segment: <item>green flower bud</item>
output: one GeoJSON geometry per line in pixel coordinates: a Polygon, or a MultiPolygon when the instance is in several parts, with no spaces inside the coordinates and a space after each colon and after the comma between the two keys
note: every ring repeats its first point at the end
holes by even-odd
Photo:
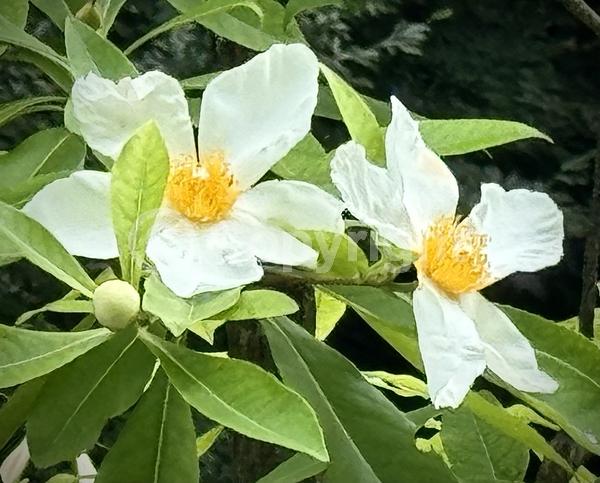
{"type": "Polygon", "coordinates": [[[84,23],[93,29],[96,30],[101,26],[102,20],[99,10],[96,6],[94,1],[89,1],[77,12],[75,16],[84,23]]]}
{"type": "Polygon", "coordinates": [[[101,284],[95,291],[93,297],[93,301],[94,313],[98,321],[104,326],[112,330],[119,330],[128,326],[140,311],[140,297],[135,288],[125,281],[117,280],[111,280],[101,284]]]}

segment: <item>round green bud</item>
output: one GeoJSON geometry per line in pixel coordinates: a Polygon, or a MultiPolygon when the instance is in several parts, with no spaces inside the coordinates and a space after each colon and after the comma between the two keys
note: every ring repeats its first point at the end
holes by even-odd
{"type": "Polygon", "coordinates": [[[95,1],[89,1],[77,12],[75,16],[84,23],[96,31],[101,26],[102,20],[100,13],[94,2],[95,1]]]}
{"type": "Polygon", "coordinates": [[[100,324],[112,330],[119,330],[128,326],[140,311],[140,297],[135,288],[125,281],[117,280],[111,280],[101,284],[95,291],[93,297],[93,301],[94,313],[100,324]]]}

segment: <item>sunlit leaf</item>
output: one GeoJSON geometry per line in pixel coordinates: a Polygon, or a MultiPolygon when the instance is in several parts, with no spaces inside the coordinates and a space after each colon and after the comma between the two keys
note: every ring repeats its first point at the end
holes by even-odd
{"type": "Polygon", "coordinates": [[[346,310],[346,304],[338,299],[315,287],[316,324],[316,330],[315,337],[319,340],[325,340],[327,337],[335,327],[337,323],[344,314],[346,310]]]}
{"type": "Polygon", "coordinates": [[[314,411],[302,398],[279,382],[273,375],[246,361],[212,356],[204,353],[195,352],[164,341],[146,332],[142,332],[143,340],[158,358],[171,381],[188,403],[209,418],[244,435],[305,453],[325,462],[328,458],[321,431],[314,411]]]}
{"type": "Polygon", "coordinates": [[[222,432],[225,427],[218,425],[209,430],[200,436],[196,438],[196,451],[198,458],[202,457],[203,455],[207,453],[222,432]]]}
{"type": "Polygon", "coordinates": [[[108,330],[102,329],[73,333],[34,331],[0,325],[0,387],[11,387],[51,372],[78,357],[108,339],[112,333],[108,330]]]}
{"type": "Polygon", "coordinates": [[[417,396],[425,399],[429,399],[427,388],[425,382],[413,376],[392,374],[384,371],[366,371],[362,373],[371,385],[389,390],[403,397],[410,397],[417,396]]]}
{"type": "Polygon", "coordinates": [[[147,482],[160,483],[196,483],[200,480],[196,452],[194,427],[189,406],[169,382],[163,371],[159,370],[155,376],[151,386],[145,393],[128,419],[117,440],[103,460],[96,478],[95,483],[147,482]]]}
{"type": "Polygon", "coordinates": [[[37,466],[44,467],[75,458],[83,451],[92,447],[108,419],[122,413],[134,404],[141,394],[153,370],[155,359],[152,355],[137,338],[137,330],[132,327],[112,336],[110,340],[52,374],[47,379],[36,406],[27,423],[28,440],[32,458],[37,466]]]}
{"type": "Polygon", "coordinates": [[[17,209],[0,201],[0,239],[5,239],[15,247],[15,251],[33,263],[73,288],[90,297],[96,286],[81,266],[44,227],[17,209]]]}
{"type": "Polygon", "coordinates": [[[552,142],[549,137],[536,129],[522,123],[510,121],[485,119],[454,119],[452,120],[422,120],[419,124],[419,128],[426,143],[433,151],[440,155],[457,155],[481,150],[527,138],[537,138],[552,142]]]}
{"type": "Polygon", "coordinates": [[[143,310],[158,316],[173,335],[178,336],[199,321],[210,318],[234,305],[240,297],[240,289],[236,288],[218,292],[202,293],[186,299],[178,297],[160,281],[157,275],[153,274],[146,280],[144,285],[145,291],[142,303],[143,310]]]}
{"type": "Polygon", "coordinates": [[[158,126],[151,120],[137,131],[125,145],[112,170],[111,189],[112,220],[118,245],[123,278],[137,288],[141,275],[142,266],[145,259],[145,253],[151,230],[162,202],[164,190],[169,173],[169,156],[158,126]]]}
{"type": "Polygon", "coordinates": [[[447,467],[437,457],[419,452],[414,444],[414,437],[417,427],[375,388],[367,382],[353,364],[333,349],[318,341],[288,319],[283,317],[262,321],[275,362],[286,385],[302,394],[316,410],[324,431],[331,462],[321,478],[325,482],[368,481],[398,481],[398,475],[410,475],[411,483],[451,482],[455,480],[447,467]]]}

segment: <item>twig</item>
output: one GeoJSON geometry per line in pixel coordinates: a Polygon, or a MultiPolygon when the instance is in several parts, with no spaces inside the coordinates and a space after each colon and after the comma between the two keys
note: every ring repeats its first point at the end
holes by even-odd
{"type": "Polygon", "coordinates": [[[572,15],[578,19],[590,29],[600,38],[600,15],[595,12],[584,0],[561,0],[562,4],[570,11],[572,15]]]}

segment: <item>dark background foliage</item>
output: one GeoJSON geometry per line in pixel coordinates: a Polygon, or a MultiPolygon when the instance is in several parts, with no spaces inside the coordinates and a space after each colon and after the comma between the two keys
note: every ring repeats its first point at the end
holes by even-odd
{"type": "MultiPolygon", "coordinates": [[[[480,117],[518,120],[536,127],[554,138],[554,144],[537,141],[520,142],[480,153],[446,159],[461,187],[461,211],[466,213],[478,199],[481,182],[498,182],[506,188],[526,187],[549,192],[564,211],[567,233],[564,258],[559,265],[534,274],[516,274],[488,289],[488,297],[559,320],[576,315],[580,297],[583,238],[589,229],[587,213],[592,183],[592,160],[599,131],[597,117],[600,108],[599,41],[555,0],[470,1],[466,0],[369,0],[359,9],[326,8],[303,15],[300,26],[317,54],[361,91],[381,100],[396,94],[411,110],[430,118],[480,117]]],[[[141,70],[159,68],[181,79],[234,66],[252,54],[220,38],[199,26],[188,26],[158,38],[135,53],[133,60],[141,70]]],[[[57,298],[63,290],[54,280],[24,261],[0,269],[0,322],[11,323],[21,312],[57,298]]],[[[352,313],[348,313],[330,337],[330,343],[365,369],[401,370],[397,356],[352,313]]],[[[123,49],[145,32],[175,15],[175,11],[163,1],[129,0],[111,30],[110,39],[123,49]]],[[[53,86],[35,68],[0,57],[0,102],[53,92],[53,86]]],[[[58,114],[33,114],[4,126],[0,133],[0,150],[8,149],[38,129],[63,123],[58,114]]],[[[27,30],[47,41],[60,37],[57,29],[32,6],[27,30]]],[[[324,143],[332,147],[343,140],[346,132],[337,124],[325,122],[318,126],[324,143]]],[[[217,481],[224,465],[206,465],[206,481],[217,481]]]]}

